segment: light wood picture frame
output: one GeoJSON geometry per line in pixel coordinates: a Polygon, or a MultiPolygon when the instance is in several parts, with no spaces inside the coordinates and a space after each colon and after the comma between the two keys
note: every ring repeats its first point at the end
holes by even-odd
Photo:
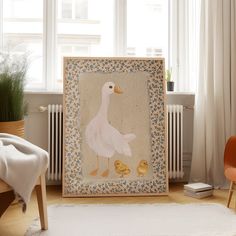
{"type": "Polygon", "coordinates": [[[119,196],[164,195],[168,194],[167,144],[166,110],[164,74],[164,58],[122,58],[64,57],[64,93],[63,97],[64,119],[63,172],[63,197],[119,196]]]}

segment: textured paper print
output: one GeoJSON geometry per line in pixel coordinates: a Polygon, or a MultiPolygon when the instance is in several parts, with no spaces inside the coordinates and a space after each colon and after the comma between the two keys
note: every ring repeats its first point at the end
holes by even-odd
{"type": "Polygon", "coordinates": [[[83,172],[85,179],[90,179],[96,176],[96,179],[113,178],[130,178],[134,179],[138,177],[148,177],[148,167],[143,175],[137,170],[141,160],[146,159],[146,163],[150,162],[150,130],[148,104],[147,81],[147,74],[143,73],[116,73],[112,74],[108,73],[92,73],[82,74],[79,80],[79,85],[81,108],[84,112],[80,112],[80,125],[82,134],[83,172]]]}

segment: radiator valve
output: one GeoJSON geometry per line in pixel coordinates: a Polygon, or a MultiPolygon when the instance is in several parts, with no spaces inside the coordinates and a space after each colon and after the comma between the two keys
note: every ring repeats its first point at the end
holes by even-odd
{"type": "Polygon", "coordinates": [[[44,106],[39,106],[39,108],[38,108],[40,112],[45,112],[48,108],[44,106]]]}

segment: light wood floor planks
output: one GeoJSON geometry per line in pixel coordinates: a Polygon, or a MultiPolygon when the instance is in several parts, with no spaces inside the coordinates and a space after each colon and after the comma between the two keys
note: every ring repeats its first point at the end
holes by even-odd
{"type": "MultiPolygon", "coordinates": [[[[61,198],[61,186],[47,186],[47,199],[48,205],[55,204],[97,204],[95,203],[112,204],[119,203],[126,204],[163,203],[183,203],[181,204],[190,203],[218,203],[226,205],[228,192],[227,190],[214,190],[214,196],[200,200],[184,196],[183,191],[183,184],[170,184],[170,191],[169,196],[145,197],[118,197],[96,198],[61,198]]],[[[38,213],[37,202],[35,193],[33,193],[31,201],[25,214],[23,214],[19,205],[12,205],[5,213],[0,220],[0,236],[23,236],[26,230],[31,223],[34,218],[38,217],[38,213]]],[[[232,201],[231,208],[234,208],[234,198],[232,201]]]]}

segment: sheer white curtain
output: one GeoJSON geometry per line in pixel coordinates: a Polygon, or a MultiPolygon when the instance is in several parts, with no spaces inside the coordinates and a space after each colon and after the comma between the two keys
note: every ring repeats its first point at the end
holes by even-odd
{"type": "Polygon", "coordinates": [[[172,76],[175,83],[175,91],[180,92],[195,92],[196,87],[197,73],[198,68],[199,38],[199,24],[200,0],[170,0],[169,9],[169,41],[169,62],[168,67],[172,68],[172,76]]]}
{"type": "Polygon", "coordinates": [[[194,129],[194,138],[192,164],[190,178],[190,182],[203,181],[211,184],[217,187],[224,187],[225,183],[223,164],[224,149],[227,139],[232,135],[236,135],[236,0],[203,0],[201,7],[200,32],[199,78],[198,79],[195,106],[194,129]]]}

